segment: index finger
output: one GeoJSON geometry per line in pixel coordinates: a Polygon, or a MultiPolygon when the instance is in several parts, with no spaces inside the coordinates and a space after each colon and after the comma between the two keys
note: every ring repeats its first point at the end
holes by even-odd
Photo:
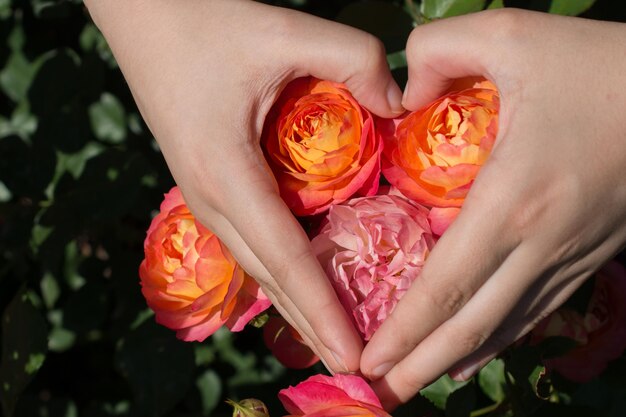
{"type": "Polygon", "coordinates": [[[259,149],[254,148],[247,152],[230,152],[218,162],[220,167],[211,167],[218,177],[210,179],[212,184],[216,184],[205,201],[212,201],[215,207],[231,224],[269,273],[271,277],[260,278],[263,289],[271,293],[273,299],[290,315],[296,326],[311,341],[326,363],[336,372],[353,372],[358,370],[362,343],[347,314],[339,302],[332,286],[312,251],[308,237],[278,194],[275,183],[259,149]],[[235,172],[239,175],[225,174],[235,172]]]}

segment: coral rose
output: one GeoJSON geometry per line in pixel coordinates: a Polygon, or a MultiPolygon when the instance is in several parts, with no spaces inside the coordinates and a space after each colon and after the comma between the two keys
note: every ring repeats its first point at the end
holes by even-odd
{"type": "Polygon", "coordinates": [[[356,326],[365,340],[369,340],[372,335],[392,311],[396,304],[420,273],[427,257],[435,242],[428,221],[428,210],[407,200],[403,197],[391,194],[353,199],[343,204],[331,207],[321,231],[312,241],[313,250],[331,280],[343,306],[353,318],[356,326]]]}
{"type": "Polygon", "coordinates": [[[499,95],[492,83],[482,82],[469,89],[449,94],[435,101],[429,105],[402,118],[387,122],[382,127],[385,146],[383,157],[383,174],[388,181],[410,199],[426,206],[440,208],[453,208],[446,210],[435,210],[432,215],[435,220],[434,229],[437,234],[441,234],[457,214],[480,168],[489,156],[495,142],[498,125],[499,95]]]}
{"type": "Polygon", "coordinates": [[[145,258],[140,266],[139,272],[143,294],[150,308],[155,312],[157,322],[177,331],[177,338],[188,341],[201,341],[212,334],[225,323],[232,331],[240,331],[250,319],[269,307],[271,303],[254,280],[238,265],[229,251],[213,233],[201,225],[189,211],[178,188],[174,187],[166,194],[158,215],[153,219],[144,242],[145,258]]]}
{"type": "Polygon", "coordinates": [[[295,80],[286,87],[268,115],[266,120],[261,142],[278,184],[281,196],[296,215],[309,215],[323,212],[332,204],[336,204],[346,200],[355,194],[372,195],[377,192],[380,173],[380,157],[382,150],[382,140],[375,129],[373,117],[366,109],[362,108],[343,85],[310,77],[295,80]]]}
{"type": "Polygon", "coordinates": [[[556,371],[568,379],[578,382],[586,382],[600,375],[610,361],[620,357],[626,348],[626,269],[617,262],[611,262],[596,273],[595,288],[584,316],[578,312],[567,308],[561,308],[557,310],[539,324],[531,334],[531,343],[535,344],[550,336],[563,336],[577,341],[577,346],[560,357],[545,360],[546,367],[556,371]]]}
{"type": "Polygon", "coordinates": [[[307,346],[298,332],[281,316],[271,316],[268,321],[263,327],[263,337],[266,345],[281,364],[290,369],[305,369],[317,363],[319,359],[311,349],[307,346]]]}
{"type": "Polygon", "coordinates": [[[336,374],[332,377],[321,375],[315,375],[294,387],[290,387],[279,392],[279,398],[285,408],[292,416],[325,417],[367,416],[376,417],[391,417],[382,408],[380,401],[367,383],[360,376],[336,374]]]}

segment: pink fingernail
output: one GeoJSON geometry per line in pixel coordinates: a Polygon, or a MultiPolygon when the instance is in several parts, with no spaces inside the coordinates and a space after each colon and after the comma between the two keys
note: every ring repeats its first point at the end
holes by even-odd
{"type": "Polygon", "coordinates": [[[349,373],[350,371],[343,360],[342,359],[338,354],[331,350],[330,351],[330,352],[332,355],[337,365],[338,365],[342,368],[341,372],[344,373],[349,373]]]}
{"type": "Polygon", "coordinates": [[[373,369],[370,375],[371,379],[375,380],[380,378],[388,373],[392,368],[394,364],[393,362],[386,362],[379,365],[373,369]]]}
{"type": "Polygon", "coordinates": [[[449,374],[452,379],[458,382],[463,382],[468,380],[472,378],[481,368],[480,364],[472,364],[465,367],[456,369],[449,374]]]}

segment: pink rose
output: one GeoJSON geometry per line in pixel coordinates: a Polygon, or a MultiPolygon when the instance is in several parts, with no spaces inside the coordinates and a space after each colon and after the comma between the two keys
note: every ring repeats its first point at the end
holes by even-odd
{"type": "Polygon", "coordinates": [[[553,369],[568,379],[578,382],[586,382],[601,374],[609,362],[619,357],[626,348],[626,269],[617,262],[611,262],[596,273],[595,289],[584,316],[576,311],[566,308],[561,308],[557,310],[540,323],[531,334],[531,344],[535,344],[550,336],[564,336],[577,341],[577,346],[562,356],[546,360],[545,364],[548,369],[553,369]]]}
{"type": "Polygon", "coordinates": [[[343,306],[353,317],[355,323],[365,340],[369,340],[372,335],[390,314],[399,300],[420,273],[425,260],[435,243],[428,221],[428,210],[397,195],[380,195],[353,199],[341,205],[331,206],[326,222],[319,234],[312,241],[313,249],[333,284],[343,306]]]}
{"type": "Polygon", "coordinates": [[[321,375],[315,375],[294,387],[290,387],[279,392],[279,398],[286,410],[293,416],[322,417],[341,417],[352,416],[391,417],[382,408],[380,401],[367,383],[360,376],[336,374],[332,377],[321,375]]]}

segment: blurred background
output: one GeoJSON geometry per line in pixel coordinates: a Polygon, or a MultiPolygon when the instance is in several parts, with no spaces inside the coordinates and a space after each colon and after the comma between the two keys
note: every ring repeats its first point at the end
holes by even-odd
{"type": "MultiPolygon", "coordinates": [[[[263,344],[260,330],[252,328],[238,335],[220,331],[204,343],[185,343],[177,340],[173,331],[157,326],[140,293],[138,267],[142,259],[144,234],[164,194],[174,184],[157,146],[143,122],[109,48],[80,0],[0,0],[0,399],[2,416],[74,417],[79,416],[224,416],[232,414],[224,399],[262,398],[277,416],[282,410],[275,397],[278,390],[323,370],[319,365],[308,371],[288,371],[275,360],[263,344]]],[[[433,18],[479,10],[491,4],[486,1],[425,1],[426,9],[416,1],[285,0],[264,2],[290,7],[365,29],[381,38],[386,45],[394,75],[402,86],[407,77],[402,49],[419,11],[433,18]]],[[[622,0],[504,1],[504,5],[547,11],[558,6],[563,13],[626,22],[622,0]]],[[[438,411],[418,401],[406,410],[427,410],[435,415],[438,411]]]]}

